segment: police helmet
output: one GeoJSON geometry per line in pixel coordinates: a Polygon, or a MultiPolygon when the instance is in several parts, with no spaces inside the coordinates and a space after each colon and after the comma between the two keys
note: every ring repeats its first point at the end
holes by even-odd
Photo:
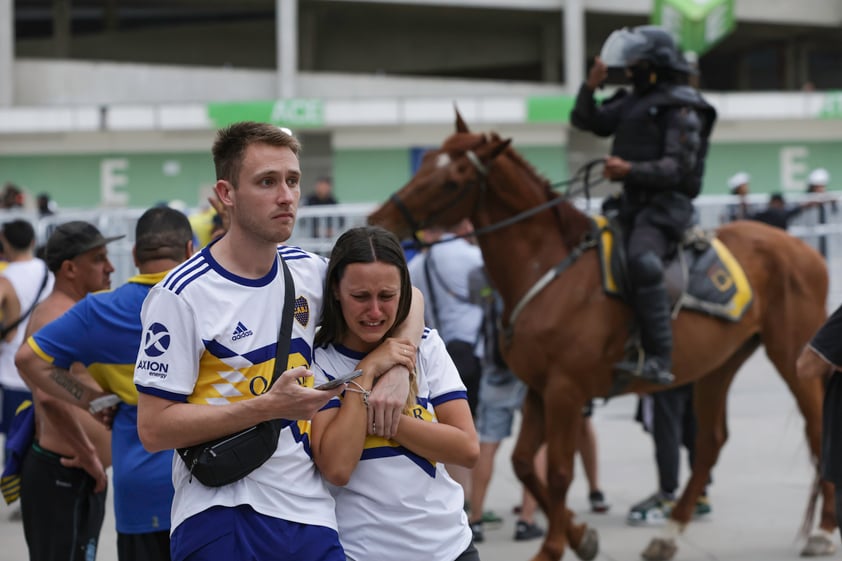
{"type": "Polygon", "coordinates": [[[600,57],[604,64],[610,68],[619,68],[632,67],[643,63],[647,63],[656,68],[662,68],[684,73],[691,73],[692,69],[680,51],[674,37],[663,27],[652,25],[645,25],[632,28],[625,28],[612,32],[603,45],[600,57]]]}

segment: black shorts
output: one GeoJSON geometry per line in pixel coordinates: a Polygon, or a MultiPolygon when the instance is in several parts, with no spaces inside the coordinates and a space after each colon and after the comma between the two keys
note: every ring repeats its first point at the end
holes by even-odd
{"type": "Polygon", "coordinates": [[[169,529],[164,531],[136,534],[132,534],[118,533],[117,540],[118,561],[168,561],[171,559],[170,552],[170,542],[169,529]]]}
{"type": "Polygon", "coordinates": [[[95,558],[99,535],[104,520],[107,491],[93,493],[95,482],[83,469],[63,467],[60,462],[60,456],[42,448],[36,442],[27,454],[23,464],[21,487],[21,508],[23,527],[31,561],[84,561],[95,558]]]}
{"type": "Polygon", "coordinates": [[[482,371],[481,363],[474,353],[475,348],[473,344],[464,341],[454,340],[447,344],[446,348],[458,371],[467,391],[467,397],[470,410],[473,418],[476,418],[476,412],[479,394],[479,384],[482,371]]]}
{"type": "Polygon", "coordinates": [[[480,561],[479,553],[475,546],[473,541],[468,547],[455,561],[480,561]]]}

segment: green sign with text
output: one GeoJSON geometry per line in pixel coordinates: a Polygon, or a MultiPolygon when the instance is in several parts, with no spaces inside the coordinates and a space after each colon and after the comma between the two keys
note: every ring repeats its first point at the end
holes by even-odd
{"type": "Polygon", "coordinates": [[[311,128],[324,126],[324,120],[323,101],[319,99],[285,99],[274,101],[234,102],[222,103],[211,103],[207,105],[208,117],[216,128],[223,127],[239,121],[252,121],[265,122],[292,128],[311,128]]]}
{"type": "Polygon", "coordinates": [[[655,0],[653,5],[652,22],[666,28],[678,39],[680,47],[685,51],[691,51],[700,55],[706,52],[736,28],[736,19],[734,13],[734,0],[655,0]]]}
{"type": "Polygon", "coordinates": [[[527,122],[532,123],[548,122],[565,123],[569,122],[569,115],[575,103],[575,97],[567,95],[559,96],[532,96],[526,99],[526,104],[527,122]]]}

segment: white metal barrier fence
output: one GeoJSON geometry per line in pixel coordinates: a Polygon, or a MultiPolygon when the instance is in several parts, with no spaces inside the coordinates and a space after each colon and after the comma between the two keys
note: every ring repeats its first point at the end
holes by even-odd
{"type": "MultiPolygon", "coordinates": [[[[70,220],[85,220],[95,224],[106,236],[125,235],[122,239],[109,244],[109,256],[115,267],[111,285],[118,286],[135,273],[132,254],[136,221],[146,209],[128,208],[129,209],[60,210],[57,214],[41,218],[31,213],[15,211],[0,211],[0,223],[20,217],[31,221],[35,227],[38,243],[43,245],[54,226],[70,220]]],[[[829,193],[820,199],[826,203],[819,207],[806,209],[792,221],[789,230],[791,234],[801,238],[821,252],[827,259],[830,276],[829,310],[835,309],[842,301],[842,211],[837,206],[835,199],[828,199],[835,193],[829,193]]],[[[328,255],[335,240],[345,229],[366,224],[367,215],[377,206],[373,203],[361,203],[326,206],[300,207],[294,233],[289,243],[319,254],[328,255]]],[[[706,229],[716,228],[726,219],[728,206],[737,203],[737,198],[729,196],[702,196],[695,200],[701,226],[706,229]]],[[[575,202],[584,211],[594,213],[599,212],[601,199],[587,201],[580,199],[575,202]]],[[[751,209],[760,210],[765,207],[768,195],[751,195],[748,201],[751,209]]],[[[811,199],[809,195],[790,195],[789,204],[798,204],[811,199]]]]}

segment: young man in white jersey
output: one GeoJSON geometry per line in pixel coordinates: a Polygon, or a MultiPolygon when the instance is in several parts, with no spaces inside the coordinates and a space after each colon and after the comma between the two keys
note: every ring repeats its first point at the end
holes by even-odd
{"type": "MultiPolygon", "coordinates": [[[[324,259],[296,248],[278,245],[291,237],[300,196],[299,142],[289,133],[273,125],[243,122],[219,131],[213,149],[217,178],[215,191],[231,219],[227,233],[171,272],[147,297],[141,314],[144,331],[135,370],[135,382],[139,390],[138,425],[140,438],[149,451],[187,447],[225,436],[270,419],[285,419],[275,455],[244,478],[221,487],[207,487],[192,476],[178,455],[173,458],[174,497],[172,519],[171,551],[173,560],[282,559],[289,561],[345,561],[338,539],[333,501],[309,456],[309,419],[344,387],[326,391],[312,390],[312,344],[322,303],[322,288],[326,265],[324,259]],[[295,312],[287,369],[268,390],[282,316],[295,312]],[[294,310],[285,309],[283,258],[295,282],[294,310]]],[[[394,433],[408,390],[408,376],[404,367],[385,374],[371,411],[375,424],[385,437],[394,433]]]]}

